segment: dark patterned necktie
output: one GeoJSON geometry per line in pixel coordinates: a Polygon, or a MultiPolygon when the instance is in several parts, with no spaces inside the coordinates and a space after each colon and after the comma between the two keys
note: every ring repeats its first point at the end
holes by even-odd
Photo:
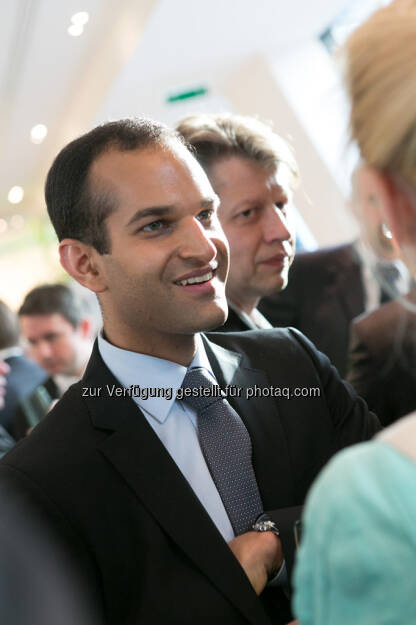
{"type": "Polygon", "coordinates": [[[263,507],[252,464],[252,448],[249,434],[239,415],[223,397],[218,396],[219,387],[203,368],[194,368],[187,371],[181,388],[204,389],[211,389],[210,396],[202,396],[201,391],[195,396],[182,398],[184,402],[196,411],[199,443],[208,467],[236,535],[241,534],[249,530],[257,518],[263,511],[263,507]]]}

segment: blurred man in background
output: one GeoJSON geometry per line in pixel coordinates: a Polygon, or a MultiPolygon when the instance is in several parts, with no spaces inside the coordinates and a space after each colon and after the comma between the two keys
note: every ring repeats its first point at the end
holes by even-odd
{"type": "Polygon", "coordinates": [[[379,204],[374,196],[366,195],[357,175],[355,175],[355,192],[356,200],[353,204],[356,216],[360,221],[364,235],[376,253],[373,274],[378,278],[375,289],[380,296],[376,303],[381,305],[374,307],[353,320],[350,331],[350,345],[347,374],[346,378],[366,401],[370,408],[376,412],[383,425],[388,425],[416,409],[416,290],[414,286],[407,295],[410,282],[409,276],[402,262],[398,260],[400,252],[396,242],[380,217],[379,204]],[[399,295],[407,297],[394,300],[399,295]]]}
{"type": "MultiPolygon", "coordinates": [[[[9,366],[5,362],[0,360],[0,412],[4,408],[5,402],[5,395],[7,386],[7,382],[6,377],[10,370],[9,366]]],[[[10,436],[3,426],[0,425],[0,459],[14,444],[14,440],[10,436]]]]}
{"type": "Polygon", "coordinates": [[[0,409],[0,423],[13,437],[14,433],[14,416],[21,401],[32,393],[47,377],[46,371],[24,356],[20,343],[20,336],[18,319],[15,314],[4,302],[0,301],[0,360],[6,362],[10,369],[7,376],[7,386],[5,387],[4,404],[0,409]]]}
{"type": "Polygon", "coordinates": [[[323,352],[327,355],[340,372],[341,376],[345,376],[347,371],[347,357],[350,338],[350,325],[353,319],[364,312],[372,311],[398,294],[408,293],[410,281],[408,273],[403,264],[397,261],[397,250],[391,236],[382,220],[372,198],[360,192],[358,170],[353,175],[353,194],[350,206],[352,213],[358,218],[360,226],[359,238],[355,241],[338,246],[297,254],[291,270],[288,287],[281,293],[276,293],[261,301],[259,308],[275,326],[293,326],[300,330],[323,352]]]}
{"type": "Polygon", "coordinates": [[[22,335],[26,342],[29,354],[50,376],[23,402],[16,418],[16,438],[24,436],[28,428],[33,427],[50,408],[52,402],[62,396],[70,385],[78,381],[83,374],[92,349],[92,326],[81,298],[73,289],[61,284],[38,286],[27,294],[18,312],[22,335]]]}
{"type": "Polygon", "coordinates": [[[6,377],[10,369],[9,367],[4,361],[0,360],[0,409],[4,408],[5,402],[4,398],[6,391],[6,377]]]}
{"type": "Polygon", "coordinates": [[[289,267],[293,260],[295,249],[295,217],[291,199],[298,174],[297,165],[288,144],[266,124],[254,118],[231,114],[195,114],[183,119],[176,128],[194,150],[194,154],[204,168],[215,191],[220,198],[219,218],[230,245],[230,270],[226,287],[229,315],[220,331],[239,331],[251,329],[265,329],[273,327],[257,308],[260,298],[278,292],[287,285],[289,267]]]}

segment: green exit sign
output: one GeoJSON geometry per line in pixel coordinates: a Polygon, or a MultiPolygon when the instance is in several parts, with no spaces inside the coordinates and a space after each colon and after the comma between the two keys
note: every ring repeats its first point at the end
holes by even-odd
{"type": "Polygon", "coordinates": [[[167,96],[166,101],[168,103],[172,103],[186,100],[206,95],[208,93],[208,89],[205,87],[198,87],[196,88],[187,90],[171,94],[171,95],[167,96]]]}

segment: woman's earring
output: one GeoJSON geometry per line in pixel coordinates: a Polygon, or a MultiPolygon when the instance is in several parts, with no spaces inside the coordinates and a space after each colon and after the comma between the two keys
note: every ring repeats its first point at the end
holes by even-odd
{"type": "Polygon", "coordinates": [[[382,236],[385,238],[390,240],[393,239],[393,236],[391,232],[385,223],[382,223],[380,227],[382,236]]]}

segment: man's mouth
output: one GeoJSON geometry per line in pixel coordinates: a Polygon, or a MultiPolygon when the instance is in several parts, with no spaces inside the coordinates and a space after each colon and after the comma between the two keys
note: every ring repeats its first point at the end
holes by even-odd
{"type": "Polygon", "coordinates": [[[203,284],[209,282],[216,276],[218,265],[217,261],[213,261],[213,262],[206,266],[183,275],[178,278],[174,283],[179,286],[187,286],[198,285],[203,284]]]}
{"type": "Polygon", "coordinates": [[[288,255],[284,253],[280,253],[265,259],[259,261],[259,264],[264,264],[272,266],[282,266],[290,260],[288,255]]]}
{"type": "Polygon", "coordinates": [[[195,276],[182,280],[176,282],[176,284],[180,285],[181,286],[185,286],[194,284],[198,284],[202,283],[207,282],[213,278],[215,274],[215,271],[210,270],[210,271],[200,276],[195,276]]]}

